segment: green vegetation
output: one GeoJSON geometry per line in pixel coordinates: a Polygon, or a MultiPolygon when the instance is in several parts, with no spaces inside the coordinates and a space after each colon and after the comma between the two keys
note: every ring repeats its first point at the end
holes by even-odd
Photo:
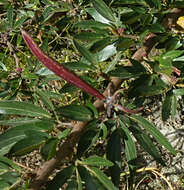
{"type": "Polygon", "coordinates": [[[155,168],[140,168],[138,147],[149,154],[161,165],[167,165],[167,160],[161,156],[160,149],[163,149],[174,157],[178,152],[172,147],[169,141],[159,130],[156,126],[144,117],[146,110],[144,109],[153,98],[162,99],[162,120],[174,119],[179,106],[178,97],[183,101],[184,93],[184,69],[183,16],[184,1],[180,0],[68,0],[25,0],[9,1],[1,0],[0,5],[0,123],[1,128],[0,141],[0,189],[40,189],[54,190],[65,189],[91,190],[100,189],[114,190],[121,189],[141,189],[141,182],[154,180],[149,176],[149,172],[165,181],[165,189],[172,188],[170,183],[155,168]],[[30,176],[15,160],[21,156],[27,155],[36,149],[44,161],[38,167],[38,171],[32,170],[30,176]]]}

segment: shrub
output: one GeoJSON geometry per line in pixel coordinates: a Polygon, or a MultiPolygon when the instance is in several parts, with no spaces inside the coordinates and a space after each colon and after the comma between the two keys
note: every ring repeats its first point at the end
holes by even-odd
{"type": "Polygon", "coordinates": [[[0,136],[0,158],[1,174],[0,185],[1,189],[17,188],[21,183],[23,189],[29,188],[36,189],[45,188],[49,190],[62,188],[71,189],[117,189],[125,184],[131,189],[135,183],[135,174],[139,166],[137,159],[136,147],[137,143],[159,163],[164,165],[165,163],[158,149],[160,145],[176,155],[176,151],[160,131],[154,125],[144,118],[144,108],[149,100],[155,98],[163,98],[162,109],[162,120],[167,121],[170,117],[174,120],[178,105],[177,100],[178,96],[183,98],[184,93],[183,86],[183,58],[184,50],[181,29],[183,25],[182,9],[184,5],[184,1],[160,0],[154,1],[140,0],[119,1],[97,0],[53,1],[47,0],[39,1],[34,0],[30,1],[18,1],[14,2],[4,1],[0,2],[1,17],[0,30],[1,40],[0,67],[1,71],[0,94],[0,121],[2,132],[0,136]],[[20,167],[13,162],[13,158],[28,154],[37,148],[45,161],[33,177],[27,177],[23,182],[20,177],[23,172],[20,167]],[[54,169],[58,169],[57,173],[53,175],[54,169]]]}

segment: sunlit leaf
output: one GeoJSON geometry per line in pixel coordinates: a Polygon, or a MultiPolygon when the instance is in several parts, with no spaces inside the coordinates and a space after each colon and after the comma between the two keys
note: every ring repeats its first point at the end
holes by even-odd
{"type": "Polygon", "coordinates": [[[110,161],[98,156],[91,156],[82,161],[82,163],[86,165],[97,166],[109,166],[107,167],[112,166],[113,166],[113,163],[110,161]]]}
{"type": "Polygon", "coordinates": [[[13,101],[9,100],[11,101],[0,101],[0,113],[3,114],[10,114],[19,115],[35,117],[35,116],[40,117],[46,117],[50,118],[50,114],[40,107],[37,106],[33,104],[27,102],[23,102],[13,101]]]}
{"type": "Polygon", "coordinates": [[[155,139],[155,140],[169,150],[172,154],[176,155],[177,152],[176,151],[171,145],[163,134],[152,124],[148,121],[142,117],[137,115],[133,115],[129,117],[136,122],[142,127],[146,129],[155,139]]]}

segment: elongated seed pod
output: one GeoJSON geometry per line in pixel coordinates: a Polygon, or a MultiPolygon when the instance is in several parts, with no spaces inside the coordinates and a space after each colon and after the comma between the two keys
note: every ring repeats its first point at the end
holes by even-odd
{"type": "Polygon", "coordinates": [[[37,45],[34,41],[25,30],[21,30],[22,35],[27,45],[35,57],[50,70],[57,75],[68,82],[79,88],[84,91],[101,100],[104,100],[105,98],[100,92],[91,86],[83,80],[78,76],[71,71],[66,68],[62,65],[57,62],[44,53],[37,45]]]}

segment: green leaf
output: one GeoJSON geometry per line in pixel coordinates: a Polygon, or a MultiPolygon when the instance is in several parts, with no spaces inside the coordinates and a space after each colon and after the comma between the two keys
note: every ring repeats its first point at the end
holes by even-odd
{"type": "Polygon", "coordinates": [[[42,156],[44,159],[45,160],[47,161],[51,159],[56,153],[56,148],[58,143],[58,139],[51,138],[53,139],[49,139],[43,147],[42,147],[40,152],[42,156]]]}
{"type": "Polygon", "coordinates": [[[122,161],[121,152],[122,148],[121,141],[120,137],[119,130],[115,129],[117,130],[113,131],[111,135],[109,141],[108,139],[107,147],[106,151],[107,159],[113,162],[114,164],[115,165],[109,168],[110,174],[112,178],[112,182],[117,186],[119,186],[120,182],[120,171],[122,161]]]}
{"type": "Polygon", "coordinates": [[[94,69],[94,67],[85,63],[81,62],[67,62],[63,64],[63,66],[71,70],[76,70],[74,69],[81,70],[85,70],[94,69]]]}
{"type": "Polygon", "coordinates": [[[14,14],[13,16],[13,8],[11,5],[8,9],[8,13],[7,11],[8,15],[7,14],[9,25],[12,29],[14,21],[13,18],[14,14]]]}
{"type": "Polygon", "coordinates": [[[170,93],[167,93],[164,101],[162,107],[162,119],[163,121],[167,121],[167,120],[171,114],[171,117],[173,120],[176,113],[177,105],[177,101],[176,96],[169,92],[170,93]]]}
{"type": "Polygon", "coordinates": [[[175,96],[183,96],[184,94],[184,89],[182,88],[178,89],[175,89],[172,91],[175,96]]]}
{"type": "Polygon", "coordinates": [[[167,121],[167,120],[169,117],[171,113],[171,109],[172,95],[171,93],[167,93],[164,101],[162,105],[162,119],[163,121],[167,121]]]}
{"type": "Polygon", "coordinates": [[[91,156],[81,162],[85,165],[98,166],[105,166],[109,167],[114,165],[112,162],[101,157],[94,155],[96,156],[91,156]]]}
{"type": "Polygon", "coordinates": [[[23,15],[20,19],[16,20],[15,24],[14,25],[14,29],[19,28],[26,20],[28,18],[27,15],[23,15]]]}
{"type": "Polygon", "coordinates": [[[92,121],[94,122],[89,123],[86,129],[86,130],[80,138],[77,148],[77,157],[79,158],[94,144],[95,144],[99,136],[99,128],[98,130],[96,121],[92,121]]]}
{"type": "Polygon", "coordinates": [[[96,120],[99,116],[98,111],[96,108],[91,102],[87,101],[85,105],[87,107],[93,112],[94,118],[96,118],[96,120]]]}
{"type": "Polygon", "coordinates": [[[127,162],[132,161],[134,161],[135,160],[137,156],[136,155],[136,148],[132,138],[130,134],[130,132],[123,122],[120,120],[119,120],[121,127],[122,131],[123,129],[124,135],[124,139],[123,139],[125,143],[125,153],[127,161],[127,162]]]}
{"type": "Polygon", "coordinates": [[[13,145],[20,140],[25,138],[26,136],[25,131],[31,130],[29,129],[31,128],[33,130],[40,131],[44,131],[51,130],[53,126],[53,121],[50,122],[48,121],[39,122],[41,121],[34,123],[30,123],[23,125],[17,126],[9,129],[2,134],[0,136],[0,155],[2,155],[7,154],[13,145]]]}
{"type": "Polygon", "coordinates": [[[80,174],[81,177],[85,183],[86,190],[98,190],[97,186],[94,179],[92,177],[89,172],[90,171],[87,171],[85,167],[79,166],[78,165],[78,170],[80,174]]]}
{"type": "Polygon", "coordinates": [[[131,131],[133,135],[136,139],[139,144],[143,147],[145,151],[149,153],[152,157],[163,165],[165,165],[165,163],[162,159],[161,156],[158,151],[156,147],[153,142],[149,137],[143,130],[138,127],[136,123],[130,123],[130,125],[127,123],[125,124],[129,126],[129,130],[131,131]]]}
{"type": "Polygon", "coordinates": [[[116,20],[112,12],[109,7],[105,4],[103,0],[92,0],[93,5],[97,12],[103,16],[105,18],[110,21],[115,22],[116,20]]]}
{"type": "Polygon", "coordinates": [[[103,123],[101,123],[101,128],[103,132],[103,140],[105,140],[107,136],[108,131],[107,130],[107,126],[103,123]]]}
{"type": "Polygon", "coordinates": [[[74,44],[76,48],[79,52],[79,54],[80,52],[83,57],[84,55],[84,58],[90,62],[92,64],[97,64],[98,63],[96,57],[88,50],[84,47],[79,44],[76,40],[74,40],[74,44]]]}
{"type": "Polygon", "coordinates": [[[69,181],[67,186],[65,190],[77,190],[78,188],[77,183],[75,178],[69,181]]]}
{"type": "Polygon", "coordinates": [[[102,62],[105,61],[109,58],[117,53],[115,45],[115,43],[111,44],[107,46],[99,52],[97,53],[96,54],[96,55],[98,62],[102,62]]]}
{"type": "Polygon", "coordinates": [[[178,57],[184,53],[184,50],[172,50],[167,52],[161,56],[163,60],[164,58],[165,60],[168,59],[172,60],[178,57]]]}
{"type": "MultiPolygon", "coordinates": [[[[87,8],[85,9],[87,12],[94,20],[108,25],[111,26],[112,24],[111,25],[112,22],[107,19],[100,14],[95,8],[87,8]]],[[[96,27],[95,28],[96,30],[96,27]]]]}
{"type": "Polygon", "coordinates": [[[0,124],[6,126],[23,126],[29,128],[27,129],[31,128],[32,129],[45,131],[52,130],[54,123],[54,121],[53,120],[45,119],[40,119],[24,118],[13,118],[15,119],[8,120],[4,120],[0,121],[0,124]]]}
{"type": "Polygon", "coordinates": [[[105,36],[100,33],[98,34],[99,33],[89,32],[82,32],[82,33],[75,35],[74,38],[79,40],[90,41],[100,40],[104,38],[105,36]]]}
{"type": "Polygon", "coordinates": [[[162,133],[152,124],[142,117],[137,115],[131,115],[133,116],[129,116],[132,120],[136,122],[141,126],[147,130],[155,139],[155,140],[169,150],[172,154],[176,155],[177,152],[176,151],[171,145],[166,138],[167,137],[164,137],[162,133]]]}
{"type": "Polygon", "coordinates": [[[51,182],[50,181],[47,187],[46,190],[59,190],[64,184],[72,175],[75,169],[75,167],[71,165],[71,166],[65,168],[56,174],[56,175],[51,182]]]}
{"type": "Polygon", "coordinates": [[[143,85],[139,86],[135,89],[134,88],[134,92],[133,92],[136,97],[136,95],[143,96],[147,96],[145,97],[157,95],[164,93],[167,88],[162,88],[164,87],[156,85],[150,86],[141,86],[143,85]]]}
{"type": "Polygon", "coordinates": [[[176,96],[173,95],[172,97],[171,106],[171,119],[173,120],[176,114],[177,108],[177,100],[176,96]]]}
{"type": "Polygon", "coordinates": [[[167,93],[164,101],[162,105],[162,120],[165,121],[169,118],[171,111],[171,102],[172,96],[169,92],[168,95],[167,93]]]}
{"type": "Polygon", "coordinates": [[[123,37],[119,38],[117,42],[116,43],[117,51],[124,51],[129,48],[133,45],[135,44],[134,40],[133,40],[129,38],[121,38],[123,37]]]}
{"type": "Polygon", "coordinates": [[[161,0],[146,0],[146,1],[148,4],[149,5],[152,7],[156,8],[157,9],[161,9],[162,4],[161,0]]]}
{"type": "Polygon", "coordinates": [[[104,30],[108,29],[110,26],[109,25],[98,21],[92,20],[84,20],[86,21],[82,21],[75,24],[75,27],[79,27],[83,29],[91,29],[96,28],[104,30]]]}
{"type": "Polygon", "coordinates": [[[76,179],[78,186],[77,190],[82,190],[82,182],[81,177],[79,173],[78,168],[76,168],[76,175],[77,181],[76,179]]]}
{"type": "Polygon", "coordinates": [[[150,32],[157,33],[164,33],[165,31],[164,27],[159,23],[155,23],[153,24],[148,28],[150,32]]]}
{"type": "Polygon", "coordinates": [[[140,72],[140,70],[136,70],[133,66],[118,66],[116,69],[109,72],[108,73],[110,76],[124,78],[122,79],[134,78],[144,73],[145,71],[140,72]]]}
{"type": "Polygon", "coordinates": [[[7,164],[5,164],[2,162],[0,162],[0,174],[2,174],[7,172],[11,169],[10,168],[7,164]]]}
{"type": "Polygon", "coordinates": [[[89,172],[90,171],[104,186],[105,186],[107,190],[117,190],[117,189],[114,185],[102,171],[97,168],[94,167],[90,168],[89,172]]]}
{"type": "Polygon", "coordinates": [[[21,168],[11,160],[3,156],[0,156],[0,162],[2,162],[8,165],[12,168],[19,172],[21,171],[21,168]]]}
{"type": "Polygon", "coordinates": [[[45,143],[47,139],[46,134],[44,133],[32,130],[29,130],[29,134],[31,132],[32,134],[25,138],[19,141],[15,144],[14,145],[11,149],[10,152],[12,155],[25,155],[25,154],[30,152],[37,148],[41,145],[45,143]]]}
{"type": "Polygon", "coordinates": [[[1,179],[8,183],[10,186],[11,184],[11,187],[17,184],[18,183],[20,183],[20,179],[21,180],[18,173],[10,171],[8,172],[7,172],[1,175],[1,179]]]}
{"type": "Polygon", "coordinates": [[[46,92],[45,94],[45,92],[40,90],[36,90],[36,92],[39,96],[41,100],[42,100],[46,107],[52,111],[56,110],[55,109],[50,99],[49,100],[49,96],[48,96],[46,92]]]}
{"type": "Polygon", "coordinates": [[[59,140],[64,138],[68,136],[71,130],[72,129],[68,128],[63,131],[59,132],[58,137],[59,140]]]}
{"type": "Polygon", "coordinates": [[[9,190],[10,189],[10,185],[6,182],[4,180],[0,180],[0,189],[3,190],[9,190]]]}
{"type": "Polygon", "coordinates": [[[50,118],[51,117],[50,114],[43,109],[42,108],[30,103],[26,102],[21,102],[15,101],[9,100],[11,101],[0,101],[0,114],[10,114],[26,116],[37,117],[46,117],[50,118]]]}
{"type": "Polygon", "coordinates": [[[84,121],[89,121],[93,119],[93,115],[92,113],[87,107],[79,105],[70,105],[62,107],[61,106],[58,110],[61,114],[63,116],[69,118],[73,120],[84,121]]]}

